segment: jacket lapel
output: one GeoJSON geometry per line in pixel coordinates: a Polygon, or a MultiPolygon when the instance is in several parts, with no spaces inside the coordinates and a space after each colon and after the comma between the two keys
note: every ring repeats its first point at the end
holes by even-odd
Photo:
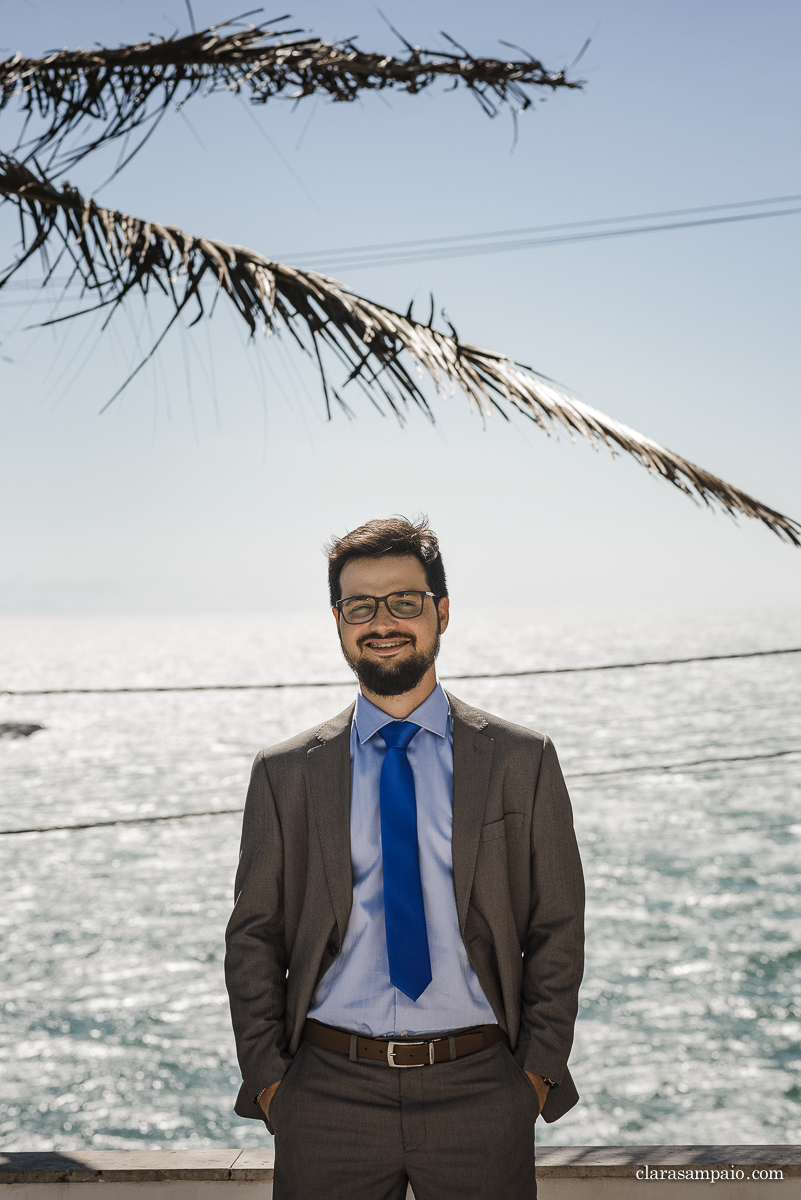
{"type": "Polygon", "coordinates": [[[494,740],[482,731],[487,723],[486,718],[478,711],[465,704],[447,692],[450,703],[453,733],[453,800],[452,855],[455,893],[460,929],[464,932],[480,837],[488,795],[494,748],[494,740]]]}
{"type": "Polygon", "coordinates": [[[345,937],[352,901],[352,877],[350,831],[350,729],[355,704],[316,731],[317,744],[307,750],[307,773],[315,816],[321,844],[327,882],[341,940],[345,937]]]}

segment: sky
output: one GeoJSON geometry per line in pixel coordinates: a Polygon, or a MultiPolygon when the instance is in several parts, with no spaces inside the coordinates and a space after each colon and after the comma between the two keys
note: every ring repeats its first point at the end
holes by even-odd
{"type": "MultiPolygon", "coordinates": [[[[248,341],[221,301],[212,322],[170,334],[157,359],[102,416],[98,415],[151,335],[136,306],[99,342],[88,318],[54,330],[23,329],[47,310],[34,293],[8,290],[0,299],[0,610],[216,611],[309,608],[325,605],[324,540],[378,515],[426,513],[440,537],[453,595],[473,607],[537,605],[792,605],[801,599],[801,554],[757,523],[711,512],[625,458],[546,436],[526,421],[481,420],[459,395],[436,398],[434,425],[412,410],[403,426],[354,395],[355,419],[326,414],[318,383],[286,339],[248,341]]],[[[506,55],[499,38],[526,48],[551,67],[567,66],[592,38],[573,74],[587,81],[582,91],[550,93],[520,117],[517,145],[508,110],[489,120],[469,94],[436,86],[420,96],[367,94],[356,104],[274,101],[255,110],[229,94],[197,99],[169,117],[127,169],[104,187],[118,148],[71,170],[69,181],[110,207],[251,247],[285,261],[314,249],[504,229],[801,193],[798,159],[800,8],[783,0],[675,0],[667,6],[616,0],[478,4],[471,0],[381,0],[386,16],[411,43],[441,49],[443,29],[478,55],[506,55]]],[[[411,298],[426,315],[430,292],[464,340],[500,350],[559,381],[568,390],[796,519],[801,517],[798,254],[801,216],[348,272],[343,281],[377,301],[405,310],[411,298]]],[[[40,55],[53,48],[123,43],[190,28],[185,0],[2,0],[2,54],[40,55]]],[[[398,41],[368,0],[307,0],[293,9],[294,23],[328,40],[357,36],[362,49],[399,53],[398,41]]],[[[11,261],[18,233],[9,209],[0,210],[0,262],[11,261]]],[[[198,27],[234,16],[235,7],[192,0],[198,27]]],[[[13,146],[18,118],[0,114],[1,148],[13,146]]]]}

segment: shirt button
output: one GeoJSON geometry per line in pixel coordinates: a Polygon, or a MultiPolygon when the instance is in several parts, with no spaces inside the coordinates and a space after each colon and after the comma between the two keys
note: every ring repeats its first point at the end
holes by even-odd
{"type": "Polygon", "coordinates": [[[334,957],[338,954],[339,948],[337,944],[333,941],[330,941],[327,945],[326,949],[329,954],[334,957]]]}

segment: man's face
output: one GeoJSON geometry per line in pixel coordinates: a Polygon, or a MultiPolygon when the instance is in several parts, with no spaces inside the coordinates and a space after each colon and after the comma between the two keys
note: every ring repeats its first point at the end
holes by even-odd
{"type": "MultiPolygon", "coordinates": [[[[396,618],[382,602],[371,622],[360,625],[348,625],[334,608],[343,652],[347,661],[367,690],[382,696],[396,696],[412,690],[433,666],[439,647],[439,635],[448,625],[448,598],[441,598],[437,607],[432,597],[425,597],[421,616],[409,619],[396,618]]],[[[368,595],[376,597],[407,590],[429,591],[424,566],[413,556],[392,556],[375,559],[359,558],[350,560],[343,569],[340,579],[341,597],[368,595]]]]}

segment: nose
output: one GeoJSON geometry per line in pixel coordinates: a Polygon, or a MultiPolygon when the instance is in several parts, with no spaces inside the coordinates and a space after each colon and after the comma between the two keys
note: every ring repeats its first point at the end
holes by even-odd
{"type": "Polygon", "coordinates": [[[396,621],[389,609],[386,600],[380,599],[378,603],[376,612],[370,623],[370,627],[377,630],[388,628],[395,625],[396,621]]]}

